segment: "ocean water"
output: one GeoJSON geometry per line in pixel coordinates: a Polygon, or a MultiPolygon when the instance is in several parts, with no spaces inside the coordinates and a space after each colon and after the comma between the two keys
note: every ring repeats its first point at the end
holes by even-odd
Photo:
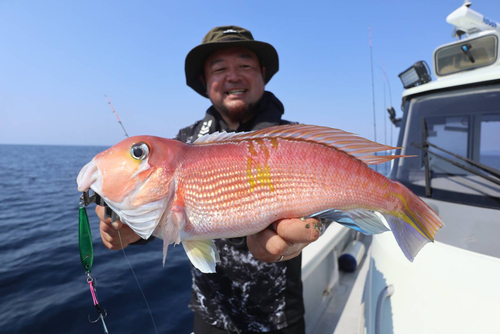
{"type": "MultiPolygon", "coordinates": [[[[0,333],[104,333],[101,322],[92,324],[88,320],[88,314],[93,320],[97,317],[84,272],[80,262],[78,244],[78,204],[80,195],[76,187],[76,177],[81,168],[105,147],[0,145],[0,235],[0,333]]],[[[192,333],[192,313],[187,307],[190,297],[191,276],[189,263],[182,247],[170,247],[166,264],[162,266],[162,240],[156,240],[144,246],[131,246],[126,249],[126,253],[134,269],[151,309],[159,333],[192,333]]],[[[110,333],[156,333],[146,305],[129,267],[121,251],[111,251],[104,247],[100,239],[97,218],[92,205],[88,210],[93,236],[95,257],[92,273],[97,282],[97,293],[101,306],[107,309],[108,315],[105,320],[110,333]]],[[[500,156],[481,156],[481,162],[500,169],[500,156]]]]}
{"type": "MultiPolygon", "coordinates": [[[[88,314],[94,320],[97,316],[84,271],[80,263],[78,243],[78,204],[80,194],[77,190],[76,178],[80,169],[106,147],[0,145],[0,235],[0,333],[104,333],[101,322],[93,324],[88,321],[88,314]]],[[[159,333],[192,333],[192,313],[188,308],[191,279],[189,263],[182,247],[170,247],[165,267],[162,266],[162,240],[156,240],[144,246],[130,246],[126,248],[126,253],[138,278],[151,309],[159,333]]],[[[94,243],[94,262],[91,275],[96,279],[99,303],[107,310],[106,324],[110,333],[156,333],[145,302],[122,252],[109,250],[103,246],[99,234],[97,217],[94,211],[95,206],[90,206],[88,210],[94,243]]]]}
{"type": "Polygon", "coordinates": [[[500,154],[495,155],[493,154],[481,154],[480,159],[480,163],[485,164],[485,165],[495,169],[500,170],[500,154]]]}

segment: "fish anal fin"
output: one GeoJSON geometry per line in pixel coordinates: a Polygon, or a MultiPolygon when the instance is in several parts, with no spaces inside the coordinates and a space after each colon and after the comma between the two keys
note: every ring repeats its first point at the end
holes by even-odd
{"type": "Polygon", "coordinates": [[[220,259],[218,251],[213,240],[186,240],[182,242],[183,246],[189,259],[195,268],[199,269],[203,273],[215,273],[216,262],[220,262],[220,259]]]}

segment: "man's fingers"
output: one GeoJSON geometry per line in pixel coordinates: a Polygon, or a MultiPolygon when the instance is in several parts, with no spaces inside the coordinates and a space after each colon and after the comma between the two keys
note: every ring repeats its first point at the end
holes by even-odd
{"type": "Polygon", "coordinates": [[[120,249],[120,244],[118,235],[118,231],[114,229],[114,228],[107,224],[102,221],[100,221],[100,233],[103,243],[107,248],[112,249],[120,249]]]}
{"type": "Polygon", "coordinates": [[[273,231],[269,229],[266,229],[256,234],[247,237],[247,242],[248,246],[252,253],[254,257],[262,261],[269,262],[273,262],[277,261],[280,257],[286,250],[289,245],[280,237],[273,231]]]}
{"type": "Polygon", "coordinates": [[[135,233],[129,226],[125,225],[119,220],[112,222],[110,218],[104,219],[104,213],[105,209],[101,206],[96,206],[96,213],[100,220],[100,232],[101,238],[103,243],[107,248],[115,250],[125,248],[130,244],[139,240],[140,240],[140,236],[135,233]]]}
{"type": "Polygon", "coordinates": [[[123,223],[119,220],[115,221],[110,223],[112,227],[116,230],[120,230],[123,226],[123,223]]]}
{"type": "Polygon", "coordinates": [[[305,243],[309,243],[315,241],[319,238],[322,226],[320,221],[315,218],[309,218],[304,220],[300,219],[284,219],[279,221],[274,224],[276,231],[278,235],[289,243],[296,244],[305,243]]]}
{"type": "Polygon", "coordinates": [[[100,220],[104,222],[106,219],[104,217],[104,211],[105,211],[103,206],[101,206],[97,205],[95,211],[100,220]]]}
{"type": "Polygon", "coordinates": [[[116,229],[109,224],[106,223],[102,221],[100,221],[100,226],[101,234],[105,234],[110,236],[111,237],[117,237],[118,235],[118,233],[116,229]]]}
{"type": "Polygon", "coordinates": [[[291,259],[299,255],[302,249],[310,242],[292,243],[287,240],[285,240],[272,229],[266,229],[256,234],[247,237],[247,244],[254,257],[265,262],[275,262],[280,260],[283,261],[291,259]]]}
{"type": "Polygon", "coordinates": [[[96,213],[98,216],[101,222],[113,227],[116,230],[118,230],[122,228],[123,227],[123,223],[119,220],[112,222],[111,223],[111,219],[109,217],[105,219],[105,208],[102,206],[96,206],[96,213]]]}
{"type": "Polygon", "coordinates": [[[292,259],[296,257],[302,252],[302,247],[301,249],[297,251],[290,254],[284,255],[283,258],[279,258],[275,261],[273,262],[280,261],[286,261],[290,259],[292,259]]]}

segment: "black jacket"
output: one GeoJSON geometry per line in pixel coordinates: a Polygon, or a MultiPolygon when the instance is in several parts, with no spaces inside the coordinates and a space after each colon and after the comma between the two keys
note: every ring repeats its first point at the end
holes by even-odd
{"type": "MultiPolygon", "coordinates": [[[[193,282],[192,299],[189,307],[196,312],[208,323],[222,329],[244,331],[265,332],[284,328],[301,319],[304,314],[304,308],[302,296],[301,265],[301,255],[289,261],[274,263],[266,263],[253,258],[246,244],[246,238],[216,239],[215,242],[222,260],[217,265],[215,274],[204,274],[192,267],[193,282]]],[[[281,103],[271,92],[265,92],[263,97],[259,103],[255,117],[248,122],[240,125],[237,131],[248,131],[266,128],[272,126],[292,123],[281,119],[285,109],[281,103]]],[[[210,107],[207,111],[205,118],[179,131],[176,139],[188,143],[194,142],[198,137],[218,131],[228,131],[227,125],[214,108],[210,107]]]]}

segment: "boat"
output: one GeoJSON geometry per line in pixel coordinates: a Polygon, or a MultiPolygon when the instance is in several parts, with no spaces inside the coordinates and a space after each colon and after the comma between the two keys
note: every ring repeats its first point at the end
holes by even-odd
{"type": "Polygon", "coordinates": [[[396,154],[413,155],[417,157],[398,160],[392,164],[389,177],[402,183],[419,196],[443,218],[445,227],[438,231],[435,242],[427,244],[412,263],[406,259],[390,232],[365,237],[333,223],[318,242],[304,249],[302,272],[306,310],[307,334],[358,333],[370,334],[447,333],[487,333],[499,331],[498,316],[500,309],[500,174],[500,23],[472,10],[470,2],[466,2],[445,19],[453,26],[455,41],[437,47],[433,54],[433,72],[436,79],[432,81],[429,66],[423,61],[417,62],[399,75],[405,89],[402,96],[402,118],[396,118],[394,108],[389,108],[390,119],[400,130],[396,154]],[[357,266],[353,272],[344,272],[338,258],[347,254],[357,266]]]}

